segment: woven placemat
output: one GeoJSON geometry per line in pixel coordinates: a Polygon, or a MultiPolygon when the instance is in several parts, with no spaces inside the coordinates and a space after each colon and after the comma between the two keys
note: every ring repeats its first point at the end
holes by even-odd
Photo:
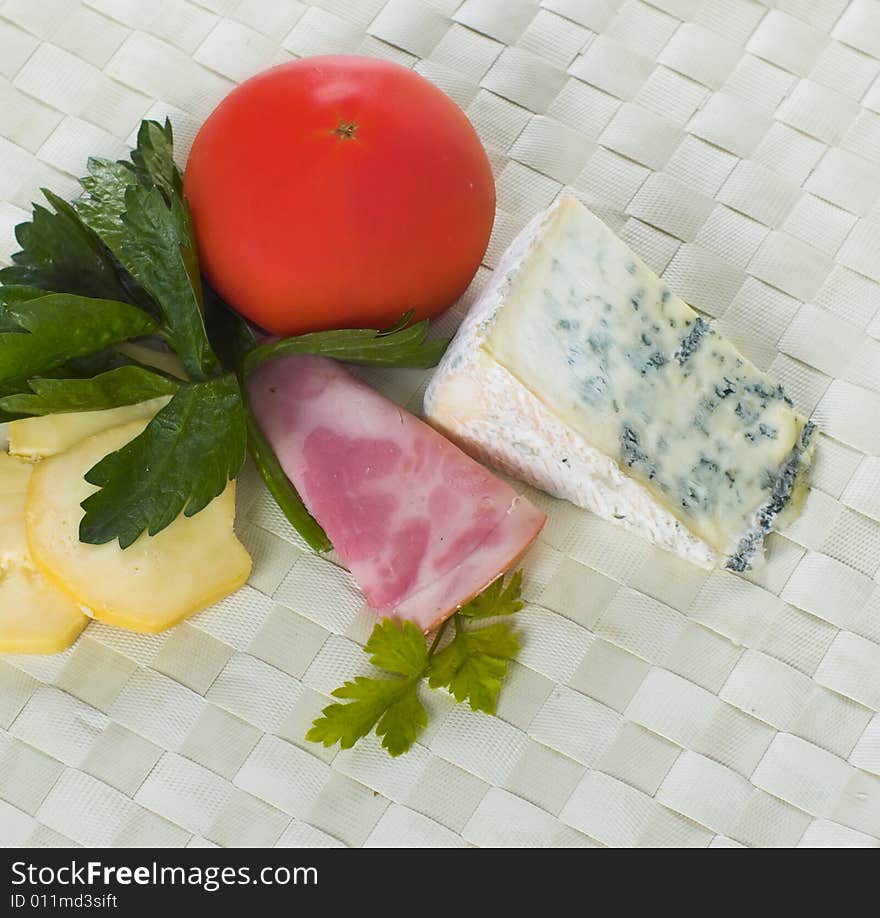
{"type": "MultiPolygon", "coordinates": [[[[360,647],[372,624],[352,579],[339,565],[308,553],[249,470],[241,486],[240,533],[256,561],[248,587],[163,636],[139,637],[94,622],[64,655],[0,658],[0,842],[9,845],[580,845],[795,846],[880,844],[880,198],[880,4],[875,0],[626,0],[163,0],[4,0],[0,10],[0,258],[15,250],[13,232],[43,185],[71,196],[88,154],[122,155],[141,118],[171,116],[182,156],[209,110],[237,82],[274,63],[323,52],[361,52],[402,62],[437,83],[466,110],[491,153],[500,205],[488,257],[464,302],[438,323],[450,333],[518,228],[565,189],[583,199],[689,302],[713,317],[749,358],[782,380],[799,409],[821,426],[813,490],[800,521],[770,541],[769,565],[758,577],[699,571],[575,507],[529,491],[551,519],[526,564],[524,647],[495,718],[477,715],[432,692],[430,727],[411,754],[391,761],[372,739],[342,754],[305,743],[302,737],[332,688],[365,666],[360,647]]],[[[369,373],[370,380],[416,411],[420,405],[423,373],[369,373]]]]}

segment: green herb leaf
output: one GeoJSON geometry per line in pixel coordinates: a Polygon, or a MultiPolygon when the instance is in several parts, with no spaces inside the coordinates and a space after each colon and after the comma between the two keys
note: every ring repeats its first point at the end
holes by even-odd
{"type": "Polygon", "coordinates": [[[125,211],[125,196],[128,189],[137,183],[136,177],[126,164],[92,156],[87,163],[88,174],[79,180],[85,192],[72,204],[76,212],[83,221],[104,243],[113,253],[127,235],[122,221],[125,211]]]}
{"type": "Polygon", "coordinates": [[[317,552],[326,552],[331,550],[333,546],[323,529],[311,515],[297,492],[286,475],[249,407],[245,411],[249,452],[263,480],[285,517],[311,548],[317,552]]]}
{"type": "MultiPolygon", "coordinates": [[[[133,361],[118,351],[113,346],[82,357],[73,358],[54,368],[41,371],[41,377],[56,380],[71,378],[90,378],[101,373],[123,366],[133,365],[133,361]]],[[[27,377],[0,383],[0,401],[4,401],[7,397],[23,395],[30,397],[33,393],[27,377]]],[[[0,408],[0,423],[30,416],[30,412],[11,411],[0,408]]],[[[22,331],[21,327],[9,320],[11,330],[22,331]]],[[[0,307],[0,331],[5,330],[2,321],[2,307],[0,307]]],[[[5,289],[14,289],[0,287],[0,297],[5,289]]]]}
{"type": "Polygon", "coordinates": [[[82,181],[87,192],[76,206],[86,222],[94,228],[122,265],[160,307],[169,339],[193,379],[205,379],[220,371],[219,364],[209,344],[201,311],[201,289],[188,209],[182,199],[175,196],[169,209],[160,190],[132,183],[132,172],[125,165],[104,160],[91,160],[89,166],[90,176],[82,181]]]}
{"type": "Polygon", "coordinates": [[[374,728],[393,757],[407,751],[427,724],[427,714],[418,696],[418,686],[427,675],[430,688],[447,688],[458,703],[467,701],[472,709],[494,714],[502,685],[508,673],[509,663],[519,651],[519,641],[508,621],[471,629],[465,627],[466,621],[491,615],[511,615],[523,606],[519,599],[522,579],[521,571],[511,577],[506,589],[501,577],[440,627],[429,649],[424,636],[412,622],[397,623],[387,619],[376,625],[364,649],[373,665],[399,678],[357,677],[332,693],[334,697],[353,700],[348,704],[333,704],[325,708],[306,736],[307,740],[348,748],[374,728]],[[456,635],[444,647],[442,640],[447,627],[454,621],[456,635]],[[473,615],[462,617],[468,607],[473,607],[473,615]]]}
{"type": "Polygon", "coordinates": [[[310,333],[266,343],[250,351],[245,360],[245,374],[249,374],[266,360],[293,354],[311,354],[329,357],[352,364],[374,366],[428,368],[438,364],[448,344],[447,339],[427,341],[428,321],[423,321],[408,327],[400,327],[405,318],[390,329],[383,331],[372,329],[348,329],[310,333]]]}
{"type": "Polygon", "coordinates": [[[417,682],[410,680],[412,684],[410,689],[402,694],[396,702],[387,707],[376,727],[376,733],[382,740],[381,744],[393,758],[409,750],[428,723],[428,715],[418,696],[417,682]]]}
{"type": "Polygon", "coordinates": [[[164,315],[171,341],[191,377],[197,379],[212,375],[221,369],[209,344],[201,311],[201,289],[197,258],[190,238],[191,228],[188,208],[180,198],[175,199],[170,210],[164,206],[163,198],[157,190],[147,191],[138,187],[129,189],[126,195],[126,211],[122,221],[132,234],[120,247],[120,260],[158,303],[164,315]]]}
{"type": "Polygon", "coordinates": [[[505,587],[503,577],[499,577],[460,609],[458,614],[466,618],[475,620],[498,616],[514,614],[522,609],[524,604],[520,598],[522,585],[522,571],[518,571],[511,576],[505,587]]]}
{"type": "Polygon", "coordinates": [[[244,357],[256,344],[256,336],[250,325],[228,307],[210,286],[205,287],[206,325],[212,347],[226,369],[237,374],[242,388],[248,437],[248,450],[264,482],[289,523],[315,552],[326,552],[332,549],[332,544],[323,529],[311,515],[281,466],[274,451],[262,431],[252,411],[247,394],[247,388],[241,376],[244,357]]]}
{"type": "Polygon", "coordinates": [[[51,292],[40,288],[23,285],[17,285],[7,284],[0,287],[0,306],[4,307],[10,305],[46,296],[51,292]]]}
{"type": "Polygon", "coordinates": [[[382,746],[394,757],[408,750],[427,723],[427,714],[418,696],[418,687],[427,670],[429,654],[423,633],[409,621],[399,625],[391,620],[384,620],[376,625],[365,647],[373,665],[404,678],[378,678],[358,677],[332,692],[334,697],[353,700],[348,704],[334,704],[325,708],[307,735],[307,739],[329,746],[339,741],[342,748],[348,748],[374,728],[382,740],[382,746]]]}
{"type": "Polygon", "coordinates": [[[167,117],[164,126],[153,120],[143,120],[138,131],[136,146],[131,154],[132,168],[140,183],[146,187],[157,187],[162,193],[169,206],[175,197],[182,197],[183,189],[182,177],[173,159],[173,133],[170,121],[167,117]]]}
{"type": "Polygon", "coordinates": [[[39,298],[47,295],[47,291],[31,287],[15,285],[0,286],[0,332],[13,331],[23,331],[22,327],[10,316],[7,310],[7,306],[33,299],[39,298]]]}
{"type": "Polygon", "coordinates": [[[369,734],[374,727],[382,740],[382,746],[393,756],[400,755],[411,747],[420,732],[427,724],[427,714],[418,697],[418,677],[388,679],[357,677],[331,693],[336,697],[351,700],[346,704],[333,704],[325,708],[305,737],[309,740],[330,746],[338,742],[343,749],[350,748],[359,739],[369,734]]]}
{"type": "Polygon", "coordinates": [[[468,701],[472,709],[494,714],[502,684],[507,675],[509,661],[514,659],[520,648],[519,642],[509,623],[500,623],[472,631],[459,629],[451,642],[433,657],[429,674],[429,684],[431,688],[447,687],[457,702],[468,701]]]}
{"type": "Polygon", "coordinates": [[[88,175],[80,179],[84,192],[73,204],[77,213],[88,227],[96,234],[106,247],[118,270],[128,300],[161,318],[161,311],[152,297],[121,263],[117,251],[130,233],[122,221],[125,211],[125,195],[129,187],[137,184],[137,176],[129,164],[93,157],[88,160],[88,175]]]}
{"type": "Polygon", "coordinates": [[[18,380],[6,383],[0,383],[0,424],[20,419],[27,416],[17,412],[4,410],[2,407],[2,400],[9,396],[17,394],[23,389],[27,388],[26,381],[18,380]]]}
{"type": "Polygon", "coordinates": [[[144,530],[153,536],[166,527],[183,511],[188,517],[196,514],[225,489],[228,481],[236,476],[244,460],[246,441],[245,423],[238,384],[234,375],[228,374],[205,382],[181,385],[172,399],[153,419],[141,435],[120,450],[105,457],[86,474],[85,479],[101,488],[82,503],[85,514],[80,525],[80,541],[101,544],[117,538],[122,549],[128,547],[144,530]]]}
{"type": "Polygon", "coordinates": [[[172,396],[180,386],[177,382],[150,370],[134,365],[128,365],[88,378],[35,378],[27,381],[33,394],[23,393],[0,398],[0,410],[23,415],[42,415],[57,413],[99,410],[134,404],[162,396],[172,396]]]}
{"type": "MultiPolygon", "coordinates": [[[[113,346],[84,356],[70,359],[55,370],[49,373],[41,374],[55,378],[90,378],[123,366],[137,365],[137,362],[113,346]]],[[[19,391],[27,391],[25,388],[19,391]]]]}
{"type": "Polygon", "coordinates": [[[401,318],[395,323],[379,333],[379,337],[381,337],[394,334],[406,328],[410,323],[415,313],[415,310],[409,310],[401,316],[401,318]]]}
{"type": "Polygon", "coordinates": [[[225,370],[241,375],[245,355],[258,344],[257,334],[252,326],[237,313],[233,311],[207,283],[204,287],[205,322],[210,344],[225,370]]]}
{"type": "Polygon", "coordinates": [[[405,621],[399,626],[394,620],[386,619],[376,625],[364,649],[371,658],[372,665],[392,673],[404,676],[420,676],[424,671],[428,661],[428,651],[424,635],[411,621],[405,621]]]}
{"type": "Polygon", "coordinates": [[[43,193],[54,209],[55,213],[40,205],[34,205],[32,221],[17,225],[15,233],[22,250],[12,255],[13,264],[0,270],[0,284],[36,287],[44,291],[68,293],[105,299],[122,300],[127,298],[126,290],[121,282],[112,259],[96,234],[85,224],[71,205],[48,190],[43,189],[43,193]]]}
{"type": "Polygon", "coordinates": [[[432,657],[429,674],[429,685],[433,688],[446,687],[458,702],[468,701],[472,709],[494,714],[500,689],[508,671],[508,662],[514,658],[520,649],[519,641],[511,626],[504,622],[473,630],[465,629],[464,622],[514,614],[522,609],[524,604],[521,599],[522,571],[516,571],[505,585],[503,577],[499,577],[455,614],[456,632],[454,639],[432,657]]]}
{"type": "Polygon", "coordinates": [[[155,321],[141,310],[122,302],[57,293],[6,304],[2,313],[25,332],[8,331],[0,334],[0,383],[37,375],[59,366],[72,358],[89,354],[132,337],[150,334],[157,330],[155,321]]]}

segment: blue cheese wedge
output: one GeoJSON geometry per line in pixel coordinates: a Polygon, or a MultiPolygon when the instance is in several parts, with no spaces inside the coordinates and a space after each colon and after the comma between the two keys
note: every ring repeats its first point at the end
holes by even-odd
{"type": "Polygon", "coordinates": [[[526,227],[508,250],[487,288],[473,306],[430,383],[425,398],[425,416],[436,427],[484,462],[641,534],[659,546],[704,567],[723,566],[744,571],[763,558],[763,539],[783,514],[794,515],[806,491],[805,477],[812,458],[814,425],[795,412],[782,387],[748,361],[710,324],[678,297],[617,237],[575,198],[563,197],[526,227]]]}

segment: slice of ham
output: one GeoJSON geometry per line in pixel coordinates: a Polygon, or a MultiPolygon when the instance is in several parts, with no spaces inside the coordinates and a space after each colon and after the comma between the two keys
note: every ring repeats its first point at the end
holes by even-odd
{"type": "Polygon", "coordinates": [[[255,371],[249,385],[254,414],[286,473],[360,585],[371,608],[380,615],[411,621],[428,632],[515,563],[539,533],[547,517],[527,500],[423,422],[357,379],[339,364],[326,358],[296,355],[268,362],[255,371]]]}

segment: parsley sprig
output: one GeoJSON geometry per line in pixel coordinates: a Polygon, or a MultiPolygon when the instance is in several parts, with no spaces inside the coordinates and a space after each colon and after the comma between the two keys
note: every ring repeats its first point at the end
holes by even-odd
{"type": "Polygon", "coordinates": [[[32,416],[69,412],[98,410],[134,404],[155,398],[174,394],[181,384],[177,380],[141,366],[132,364],[117,367],[88,378],[31,378],[27,381],[32,393],[19,393],[0,398],[0,410],[32,416]]]}
{"type": "Polygon", "coordinates": [[[43,189],[50,208],[35,204],[31,220],[15,228],[20,250],[0,273],[0,421],[58,412],[95,410],[131,404],[162,395],[171,397],[138,438],[100,461],[85,477],[100,488],[85,501],[79,539],[95,544],[117,540],[124,549],[143,532],[158,533],[182,511],[190,516],[203,508],[238,474],[248,446],[264,479],[290,522],[317,551],[330,549],[330,541],[304,506],[258,426],[247,402],[247,375],[264,361],[291,353],[323,354],[354,363],[383,366],[432,366],[439,360],[447,342],[426,340],[427,322],[409,325],[410,315],[387,331],[353,329],[322,332],[262,344],[253,329],[232,314],[202,283],[191,215],[183,193],[183,179],[174,161],[172,125],[144,120],[129,160],[90,159],[81,197],[71,204],[43,189]],[[176,352],[189,377],[180,381],[123,354],[117,346],[147,337],[176,352]]]}
{"type": "Polygon", "coordinates": [[[427,341],[428,320],[409,325],[413,312],[408,312],[393,328],[384,331],[373,329],[351,329],[311,333],[267,343],[257,347],[246,356],[245,369],[249,371],[268,359],[294,354],[321,355],[354,364],[369,366],[428,368],[437,364],[444,353],[447,342],[443,340],[427,341]]]}
{"type": "Polygon", "coordinates": [[[345,750],[374,730],[391,757],[409,751],[428,722],[428,715],[418,693],[426,679],[430,689],[446,689],[458,703],[467,702],[473,710],[495,715],[498,698],[511,661],[520,650],[520,642],[509,620],[485,624],[486,620],[513,615],[524,607],[521,598],[522,574],[519,570],[505,584],[501,576],[445,621],[429,645],[425,636],[412,622],[387,619],[377,624],[364,648],[372,665],[386,674],[374,677],[357,676],[332,692],[333,697],[346,701],[326,706],[305,737],[329,747],[337,743],[345,750]],[[443,644],[451,623],[455,631],[451,640],[443,644]]]}

